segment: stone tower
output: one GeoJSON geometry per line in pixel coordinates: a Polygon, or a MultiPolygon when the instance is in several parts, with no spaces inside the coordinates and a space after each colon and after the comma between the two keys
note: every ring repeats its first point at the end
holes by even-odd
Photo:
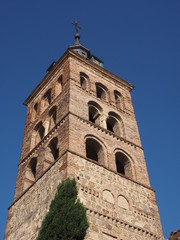
{"type": "Polygon", "coordinates": [[[75,36],[76,40],[74,45],[69,47],[59,60],[49,67],[46,75],[39,84],[25,101],[27,108],[27,113],[21,155],[18,170],[14,199],[13,203],[9,208],[7,223],[4,240],[35,240],[39,230],[60,182],[68,177],[76,179],[79,192],[79,197],[86,207],[90,226],[85,240],[138,240],[163,239],[162,229],[154,191],[150,185],[137,125],[130,94],[133,86],[121,78],[116,76],[103,68],[103,62],[91,54],[89,50],[80,44],[78,31],[75,36]]]}

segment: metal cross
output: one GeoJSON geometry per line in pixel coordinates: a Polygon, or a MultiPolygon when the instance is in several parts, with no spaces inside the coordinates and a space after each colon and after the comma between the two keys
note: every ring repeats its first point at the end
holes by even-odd
{"type": "Polygon", "coordinates": [[[78,29],[82,29],[81,28],[78,24],[76,20],[75,22],[71,23],[75,26],[76,30],[76,33],[78,33],[78,29]]]}

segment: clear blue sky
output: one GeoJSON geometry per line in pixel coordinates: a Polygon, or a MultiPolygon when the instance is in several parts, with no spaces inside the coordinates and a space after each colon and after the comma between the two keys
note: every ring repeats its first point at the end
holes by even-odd
{"type": "Polygon", "coordinates": [[[17,170],[21,149],[26,112],[26,107],[21,104],[44,76],[46,70],[53,60],[57,60],[74,41],[74,29],[71,23],[77,19],[82,28],[81,32],[81,42],[94,54],[105,62],[104,67],[136,86],[132,93],[133,102],[142,142],[145,152],[146,161],[152,187],[156,189],[156,195],[165,236],[168,237],[170,232],[180,227],[180,107],[180,0],[174,0],[76,0],[59,1],[55,0],[31,0],[27,1],[21,0],[0,1],[0,74],[1,92],[0,96],[1,122],[1,135],[0,139],[1,153],[0,184],[1,193],[0,204],[0,239],[3,239],[8,207],[13,201],[17,170]]]}

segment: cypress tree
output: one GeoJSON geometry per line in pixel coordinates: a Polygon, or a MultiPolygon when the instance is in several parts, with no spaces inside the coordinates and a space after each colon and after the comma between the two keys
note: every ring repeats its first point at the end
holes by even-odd
{"type": "Polygon", "coordinates": [[[52,200],[49,211],[45,217],[42,224],[37,240],[83,240],[86,234],[86,231],[89,225],[88,224],[85,207],[83,205],[77,198],[78,191],[77,190],[75,178],[74,180],[67,179],[58,186],[58,189],[54,199],[52,200]]]}

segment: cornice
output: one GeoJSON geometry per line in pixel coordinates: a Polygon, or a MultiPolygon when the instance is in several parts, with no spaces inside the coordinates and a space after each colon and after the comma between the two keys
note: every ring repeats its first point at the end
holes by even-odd
{"type": "Polygon", "coordinates": [[[110,78],[117,82],[122,84],[123,85],[130,91],[134,89],[134,86],[133,85],[129,83],[125,80],[114,74],[106,69],[101,67],[87,59],[83,57],[77,53],[71,50],[69,50],[70,53],[72,57],[73,57],[81,61],[85,64],[92,67],[93,68],[100,72],[102,72],[100,73],[106,77],[110,78]]]}

